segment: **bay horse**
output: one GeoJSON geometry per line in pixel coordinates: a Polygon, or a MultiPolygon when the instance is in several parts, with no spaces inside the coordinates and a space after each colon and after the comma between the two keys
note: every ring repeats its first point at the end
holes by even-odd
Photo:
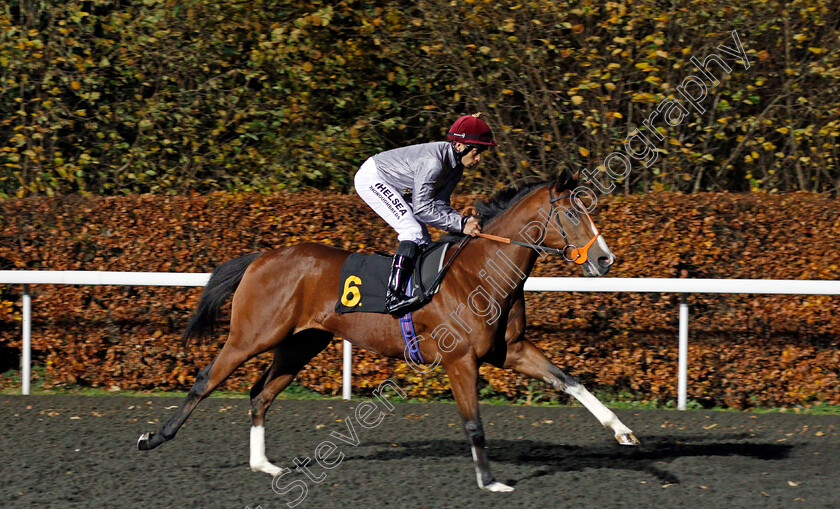
{"type": "MultiPolygon", "coordinates": [[[[518,190],[503,190],[493,201],[477,203],[485,234],[513,241],[508,244],[481,238],[469,238],[452,262],[437,294],[428,304],[412,313],[419,342],[422,358],[441,365],[447,373],[473,456],[479,488],[503,493],[514,489],[494,479],[490,469],[479,410],[477,385],[479,368],[485,362],[541,380],[575,397],[625,446],[639,443],[631,430],[574,378],[552,364],[526,336],[524,282],[539,257],[553,252],[579,265],[586,276],[605,275],[615,259],[578,196],[577,177],[564,170],[555,182],[529,185],[518,190]]],[[[280,248],[227,261],[214,270],[184,335],[186,339],[212,327],[221,305],[233,294],[229,336],[217,357],[197,374],[195,383],[173,416],[155,433],[144,433],[137,442],[139,450],[150,450],[173,438],[198,403],[248,359],[271,350],[273,362],[250,391],[251,414],[250,469],[276,476],[285,470],[270,463],[265,454],[265,414],[275,397],[289,385],[301,369],[337,336],[359,346],[386,356],[407,358],[396,315],[361,313],[338,314],[335,310],[340,269],[351,252],[325,245],[309,243],[280,248]]]]}

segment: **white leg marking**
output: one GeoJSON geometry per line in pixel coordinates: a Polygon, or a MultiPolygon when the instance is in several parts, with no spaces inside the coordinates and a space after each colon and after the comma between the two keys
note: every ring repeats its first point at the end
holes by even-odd
{"type": "Polygon", "coordinates": [[[619,420],[617,416],[586,389],[583,385],[578,384],[574,386],[566,388],[566,392],[574,397],[595,416],[602,425],[612,430],[616,436],[628,434],[632,434],[632,431],[619,420]]]}
{"type": "Polygon", "coordinates": [[[249,464],[251,469],[256,472],[264,472],[269,474],[275,476],[281,473],[282,469],[270,463],[265,454],[265,428],[262,426],[252,426],[250,432],[250,457],[249,464]]]}
{"type": "Polygon", "coordinates": [[[482,487],[482,489],[487,491],[494,492],[513,492],[514,488],[510,486],[504,484],[497,481],[493,481],[487,486],[482,487]]]}
{"type": "Polygon", "coordinates": [[[480,489],[493,492],[510,492],[514,491],[514,488],[494,480],[489,485],[485,486],[483,485],[481,473],[478,464],[477,454],[474,446],[471,446],[471,450],[474,461],[477,480],[478,485],[480,489]]]}

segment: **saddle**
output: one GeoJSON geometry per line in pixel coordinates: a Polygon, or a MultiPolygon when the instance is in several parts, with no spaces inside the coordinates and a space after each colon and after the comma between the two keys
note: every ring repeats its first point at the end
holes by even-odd
{"type": "MultiPolygon", "coordinates": [[[[378,253],[374,254],[352,253],[342,265],[339,281],[339,297],[335,307],[336,312],[341,314],[354,312],[385,313],[386,308],[385,304],[392,257],[378,253]]],[[[439,290],[446,254],[450,246],[449,242],[437,242],[429,245],[419,254],[413,274],[408,283],[407,294],[414,296],[418,301],[410,309],[415,310],[428,303],[439,290]]]]}

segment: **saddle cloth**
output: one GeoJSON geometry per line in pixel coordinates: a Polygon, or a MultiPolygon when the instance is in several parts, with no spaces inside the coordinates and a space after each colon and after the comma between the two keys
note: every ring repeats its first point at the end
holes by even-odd
{"type": "MultiPolygon", "coordinates": [[[[339,297],[335,307],[336,312],[343,314],[353,312],[385,313],[385,306],[388,281],[393,257],[377,254],[352,253],[342,266],[339,281],[339,297]]],[[[432,244],[421,252],[412,277],[409,282],[408,294],[420,296],[418,302],[412,309],[416,309],[427,303],[438,290],[440,285],[439,275],[442,270],[449,243],[439,242],[432,244]]]]}

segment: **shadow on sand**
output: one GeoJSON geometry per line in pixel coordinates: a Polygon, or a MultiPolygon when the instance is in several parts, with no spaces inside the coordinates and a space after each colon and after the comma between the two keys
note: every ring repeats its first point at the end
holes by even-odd
{"type": "MultiPolygon", "coordinates": [[[[641,447],[626,447],[611,444],[600,446],[565,445],[531,440],[496,440],[489,444],[489,454],[491,462],[501,462],[540,467],[533,473],[515,481],[522,481],[562,472],[582,471],[590,469],[618,469],[649,473],[664,484],[680,484],[680,478],[660,467],[677,459],[689,457],[716,457],[737,456],[764,461],[785,460],[791,453],[795,446],[772,443],[747,443],[744,435],[734,435],[718,438],[716,442],[701,443],[709,437],[682,436],[678,439],[649,437],[641,447]]],[[[411,458],[439,458],[458,457],[469,458],[468,446],[461,440],[421,440],[400,443],[396,449],[390,443],[382,442],[369,444],[389,448],[380,452],[347,459],[390,461],[411,458]]]]}

